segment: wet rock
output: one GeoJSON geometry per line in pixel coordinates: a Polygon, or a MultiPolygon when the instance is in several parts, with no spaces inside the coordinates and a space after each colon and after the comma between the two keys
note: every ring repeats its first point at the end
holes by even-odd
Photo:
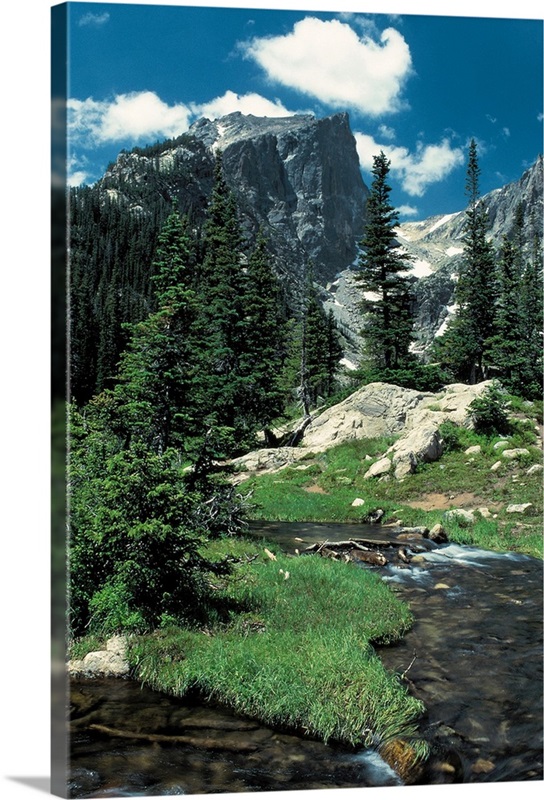
{"type": "Polygon", "coordinates": [[[480,758],[472,765],[472,772],[476,774],[486,774],[492,771],[495,767],[495,765],[492,761],[480,758]]]}
{"type": "Polygon", "coordinates": [[[447,543],[448,539],[446,532],[442,524],[436,523],[430,530],[428,534],[428,538],[434,542],[438,544],[447,543]]]}
{"type": "Polygon", "coordinates": [[[74,797],[82,797],[87,796],[99,790],[102,783],[102,779],[97,771],[84,768],[76,768],[71,772],[68,783],[69,796],[74,797]]]}
{"type": "Polygon", "coordinates": [[[358,562],[356,561],[367,563],[378,566],[384,566],[388,563],[386,558],[383,554],[376,551],[365,551],[357,549],[354,549],[349,552],[349,558],[351,561],[358,562]]]}
{"type": "Polygon", "coordinates": [[[401,533],[396,536],[397,539],[401,541],[419,541],[423,540],[424,536],[421,532],[409,532],[407,533],[401,533]]]}
{"type": "Polygon", "coordinates": [[[406,785],[411,785],[415,783],[422,773],[423,767],[413,747],[408,741],[399,738],[385,742],[379,749],[379,753],[385,762],[390,766],[406,785]]]}

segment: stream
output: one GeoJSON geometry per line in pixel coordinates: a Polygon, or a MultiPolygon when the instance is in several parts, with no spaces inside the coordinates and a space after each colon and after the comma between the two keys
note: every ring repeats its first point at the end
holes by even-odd
{"type": "MultiPolygon", "coordinates": [[[[376,648],[386,667],[404,676],[411,693],[423,701],[428,711],[420,723],[421,735],[431,743],[432,754],[419,784],[542,780],[542,595],[543,563],[531,557],[512,553],[501,554],[453,544],[405,543],[416,554],[409,565],[391,557],[390,533],[384,526],[304,523],[258,523],[252,531],[292,552],[318,541],[363,537],[374,541],[389,560],[385,567],[373,567],[411,608],[416,622],[401,643],[376,648]]],[[[263,727],[253,721],[234,716],[228,709],[202,704],[196,697],[179,700],[150,690],[133,681],[111,679],[71,681],[70,761],[69,791],[71,797],[119,797],[396,786],[401,781],[375,751],[367,750],[356,752],[263,727]],[[92,725],[155,734],[157,741],[111,737],[92,725]],[[179,735],[180,730],[191,732],[191,744],[174,744],[160,740],[161,736],[179,735]]]]}

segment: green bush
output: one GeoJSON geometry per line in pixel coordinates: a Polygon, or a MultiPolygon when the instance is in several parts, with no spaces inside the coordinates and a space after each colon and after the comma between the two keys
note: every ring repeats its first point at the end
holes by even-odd
{"type": "Polygon", "coordinates": [[[468,414],[474,427],[475,432],[490,436],[495,434],[504,435],[508,435],[512,431],[512,426],[506,409],[507,399],[507,395],[496,382],[493,382],[480,397],[475,398],[468,407],[468,414]]]}

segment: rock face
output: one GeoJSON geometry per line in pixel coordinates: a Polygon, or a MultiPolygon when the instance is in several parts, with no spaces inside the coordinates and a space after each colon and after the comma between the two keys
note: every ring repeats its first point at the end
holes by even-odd
{"type": "Polygon", "coordinates": [[[423,393],[389,384],[377,382],[363,387],[338,404],[318,415],[306,429],[301,447],[259,450],[237,459],[232,463],[239,471],[239,481],[249,472],[273,472],[308,456],[312,452],[317,453],[350,440],[388,436],[400,437],[367,471],[365,477],[371,478],[387,473],[393,464],[395,478],[400,479],[414,471],[418,464],[439,459],[443,451],[443,443],[439,431],[440,425],[447,420],[468,427],[470,423],[467,413],[468,405],[488,388],[490,381],[474,385],[452,384],[439,393],[423,393]]]}
{"type": "MultiPolygon", "coordinates": [[[[216,120],[200,119],[192,125],[187,134],[156,155],[146,155],[146,151],[122,153],[102,181],[109,192],[124,197],[128,187],[144,184],[151,171],[159,172],[164,184],[164,192],[178,197],[180,209],[200,217],[212,191],[215,152],[222,151],[225,179],[237,197],[242,229],[251,243],[261,227],[267,238],[279,273],[293,278],[293,270],[301,271],[311,258],[317,278],[325,283],[354,262],[357,243],[364,229],[367,189],[361,175],[355,140],[350,128],[348,114],[342,113],[321,119],[306,115],[276,118],[257,117],[236,112],[216,120]]],[[[135,212],[146,212],[142,205],[133,205],[135,212]]]]}
{"type": "MultiPolygon", "coordinates": [[[[453,295],[464,247],[465,210],[449,214],[433,216],[425,220],[401,223],[396,230],[398,244],[414,258],[409,274],[414,277],[415,309],[416,313],[415,328],[418,339],[417,351],[424,352],[435,336],[444,330],[454,310],[453,295]]],[[[529,221],[533,218],[536,232],[542,234],[544,213],[543,206],[543,160],[541,155],[529,170],[519,179],[487,194],[481,199],[487,210],[489,222],[489,238],[499,247],[503,235],[509,235],[513,229],[515,209],[520,202],[523,206],[530,234],[533,230],[529,221]]],[[[360,304],[360,288],[355,281],[356,269],[347,269],[324,287],[325,306],[332,309],[339,322],[357,342],[361,327],[360,304]]],[[[357,352],[352,357],[357,362],[357,352]]]]}

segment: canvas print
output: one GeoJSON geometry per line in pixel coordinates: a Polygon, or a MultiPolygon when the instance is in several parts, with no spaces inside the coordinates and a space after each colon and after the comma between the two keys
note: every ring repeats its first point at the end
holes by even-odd
{"type": "Polygon", "coordinates": [[[70,2],[52,7],[53,249],[53,792],[74,799],[381,787],[542,781],[542,504],[543,20],[404,14],[281,9],[70,2]]]}

